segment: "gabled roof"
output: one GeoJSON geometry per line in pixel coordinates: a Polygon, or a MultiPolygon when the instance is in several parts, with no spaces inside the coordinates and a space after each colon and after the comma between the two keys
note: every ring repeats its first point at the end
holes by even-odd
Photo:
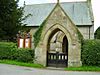
{"type": "MultiPolygon", "coordinates": [[[[69,15],[70,19],[76,24],[74,25],[92,25],[92,21],[91,16],[92,16],[88,6],[87,2],[62,2],[64,3],[60,3],[61,7],[64,9],[65,13],[69,15]]],[[[51,12],[55,6],[57,4],[53,3],[48,3],[46,4],[40,4],[26,5],[24,9],[25,13],[24,11],[24,15],[31,14],[30,18],[29,16],[25,21],[22,22],[28,25],[26,26],[40,26],[42,22],[46,19],[51,12]]]]}

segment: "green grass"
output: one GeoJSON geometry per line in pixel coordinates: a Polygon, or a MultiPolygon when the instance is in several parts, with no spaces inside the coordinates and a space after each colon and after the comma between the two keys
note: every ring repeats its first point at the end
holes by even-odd
{"type": "MultiPolygon", "coordinates": [[[[15,65],[28,67],[37,68],[45,68],[45,67],[39,64],[29,63],[25,63],[16,61],[8,60],[0,60],[0,63],[8,64],[15,65]]],[[[72,67],[68,68],[64,68],[64,70],[69,71],[95,71],[100,72],[100,67],[92,66],[84,66],[80,67],[76,67],[78,68],[72,67]]]]}
{"type": "Polygon", "coordinates": [[[0,60],[0,63],[8,64],[15,65],[28,67],[39,68],[45,68],[43,66],[39,64],[29,63],[25,63],[16,61],[8,60],[0,60]]]}
{"type": "Polygon", "coordinates": [[[70,71],[99,71],[100,73],[100,67],[94,66],[81,66],[83,67],[79,67],[75,68],[76,67],[65,68],[65,70],[70,71]]]}

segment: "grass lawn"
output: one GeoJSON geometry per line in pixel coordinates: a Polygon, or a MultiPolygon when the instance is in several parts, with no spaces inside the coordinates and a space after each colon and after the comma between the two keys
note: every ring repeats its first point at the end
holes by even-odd
{"type": "Polygon", "coordinates": [[[100,72],[100,67],[94,66],[81,66],[83,67],[79,67],[75,68],[76,67],[65,68],[65,70],[70,71],[96,71],[100,72]]]}
{"type": "MultiPolygon", "coordinates": [[[[0,60],[0,63],[8,64],[15,65],[28,67],[37,68],[46,68],[44,67],[43,66],[39,64],[29,63],[25,63],[16,61],[8,60],[0,60]]],[[[64,68],[64,70],[69,71],[95,71],[100,72],[100,67],[92,66],[84,66],[80,67],[76,67],[78,68],[72,67],[68,68],[64,68]]]]}
{"type": "Polygon", "coordinates": [[[0,60],[0,63],[8,64],[15,65],[28,67],[39,68],[45,68],[43,66],[39,64],[29,63],[25,63],[16,61],[8,60],[0,60]]]}

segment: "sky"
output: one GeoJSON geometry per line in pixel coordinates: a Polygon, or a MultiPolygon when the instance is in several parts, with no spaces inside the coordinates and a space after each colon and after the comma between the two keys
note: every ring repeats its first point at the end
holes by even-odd
{"type": "MultiPolygon", "coordinates": [[[[94,17],[94,32],[100,25],[100,0],[91,0],[92,4],[92,6],[94,17]]],[[[23,6],[24,2],[25,1],[26,6],[27,5],[31,4],[35,4],[48,3],[56,3],[57,1],[57,0],[19,0],[19,6],[23,6]]],[[[66,2],[79,1],[87,1],[85,0],[60,0],[60,2],[66,2]]]]}

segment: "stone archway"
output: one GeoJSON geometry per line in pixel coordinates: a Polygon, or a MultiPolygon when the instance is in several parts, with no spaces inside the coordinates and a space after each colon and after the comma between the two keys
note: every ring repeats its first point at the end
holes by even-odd
{"type": "Polygon", "coordinates": [[[66,36],[64,36],[62,40],[58,39],[60,38],[62,34],[64,34],[62,30],[61,32],[61,30],[57,28],[58,29],[56,29],[53,31],[52,32],[50,35],[49,40],[48,38],[47,51],[47,66],[51,66],[54,67],[52,66],[59,67],[67,67],[68,65],[68,41],[66,36]]]}
{"type": "Polygon", "coordinates": [[[36,60],[35,62],[43,65],[46,66],[47,59],[48,41],[51,36],[52,33],[53,35],[54,30],[56,33],[56,30],[59,30],[63,32],[67,38],[68,42],[68,67],[76,67],[81,66],[81,47],[80,38],[80,34],[81,34],[74,23],[67,14],[68,13],[65,13],[63,9],[60,5],[61,4],[56,4],[55,8],[54,8],[47,18],[40,27],[40,29],[43,29],[40,37],[41,39],[38,44],[36,48],[35,49],[35,54],[36,60]]]}
{"type": "Polygon", "coordinates": [[[81,52],[80,48],[81,50],[81,46],[79,42],[78,41],[78,37],[76,36],[77,34],[75,31],[74,34],[76,34],[74,38],[72,35],[73,34],[69,32],[66,28],[59,24],[56,24],[54,25],[48,29],[43,31],[42,33],[42,37],[41,40],[35,50],[35,54],[36,60],[35,62],[43,65],[46,66],[47,60],[47,56],[48,44],[48,40],[51,39],[49,38],[53,36],[50,36],[56,33],[56,32],[60,30],[61,31],[64,33],[67,38],[68,42],[68,67],[74,66],[73,67],[77,66],[77,67],[81,65],[81,61],[80,56],[81,52]]]}

